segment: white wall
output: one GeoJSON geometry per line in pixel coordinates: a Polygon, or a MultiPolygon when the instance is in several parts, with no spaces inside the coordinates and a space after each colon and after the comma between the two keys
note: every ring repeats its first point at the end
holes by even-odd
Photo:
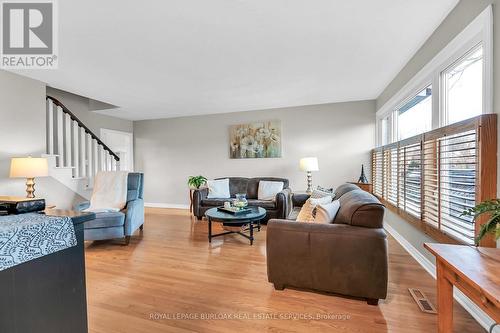
{"type": "MultiPolygon", "coordinates": [[[[0,195],[7,195],[26,196],[25,179],[9,179],[10,161],[11,157],[24,157],[30,155],[38,157],[45,152],[46,143],[45,134],[46,129],[45,84],[41,82],[0,70],[0,113],[1,117],[0,128],[0,195]]],[[[83,199],[52,178],[48,177],[36,179],[36,196],[44,198],[48,204],[55,204],[59,208],[70,208],[74,202],[83,199]]]]}
{"type": "Polygon", "coordinates": [[[370,151],[374,146],[374,123],[375,101],[356,102],[318,105],[213,115],[139,121],[134,122],[135,150],[135,170],[145,172],[145,201],[151,203],[176,204],[184,205],[188,203],[187,176],[201,174],[209,178],[232,176],[272,176],[289,178],[293,190],[306,190],[306,175],[298,169],[299,158],[310,156],[318,156],[320,171],[312,174],[315,185],[330,186],[337,186],[346,181],[357,181],[361,166],[363,162],[370,177],[370,151]],[[282,121],[282,143],[283,157],[275,159],[229,159],[229,125],[255,121],[276,119],[282,121]]]}
{"type": "Polygon", "coordinates": [[[51,96],[57,99],[62,103],[84,123],[96,136],[100,137],[100,129],[104,128],[128,132],[133,132],[133,125],[132,121],[104,115],[91,111],[91,107],[95,107],[98,102],[89,99],[81,96],[50,87],[47,87],[46,91],[47,95],[51,96]]]}

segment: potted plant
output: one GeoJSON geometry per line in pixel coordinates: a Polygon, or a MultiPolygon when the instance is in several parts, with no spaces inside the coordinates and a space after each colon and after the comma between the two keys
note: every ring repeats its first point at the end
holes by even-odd
{"type": "Polygon", "coordinates": [[[491,233],[495,233],[495,238],[497,241],[500,237],[500,199],[495,199],[482,202],[474,207],[467,210],[462,213],[461,216],[472,216],[474,220],[478,217],[482,215],[487,213],[489,214],[489,218],[487,222],[481,226],[479,233],[475,240],[476,246],[479,246],[480,241],[486,234],[491,233]]]}
{"type": "Polygon", "coordinates": [[[194,189],[198,189],[206,183],[207,179],[206,177],[200,175],[198,176],[190,176],[188,179],[188,184],[190,188],[194,189]]]}

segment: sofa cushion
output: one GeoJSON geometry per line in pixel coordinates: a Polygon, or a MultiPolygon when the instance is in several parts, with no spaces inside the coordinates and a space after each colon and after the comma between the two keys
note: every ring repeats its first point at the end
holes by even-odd
{"type": "Polygon", "coordinates": [[[248,205],[251,206],[258,206],[267,209],[275,209],[276,207],[276,201],[272,200],[264,200],[252,199],[248,199],[248,205]]]}
{"type": "Polygon", "coordinates": [[[300,213],[301,207],[294,207],[290,212],[288,216],[287,217],[288,220],[296,221],[299,213],[300,213]]]}
{"type": "Polygon", "coordinates": [[[334,220],[339,209],[340,209],[340,205],[339,200],[336,200],[328,204],[319,204],[316,208],[316,212],[314,222],[321,223],[333,223],[334,220]]]}
{"type": "Polygon", "coordinates": [[[93,220],[84,223],[84,229],[106,228],[124,226],[125,214],[122,212],[101,212],[96,214],[96,218],[93,220]]]}
{"type": "Polygon", "coordinates": [[[225,202],[233,200],[231,199],[215,198],[211,199],[207,198],[208,199],[203,199],[201,202],[202,206],[211,206],[209,207],[223,206],[225,202]]]}
{"type": "Polygon", "coordinates": [[[335,218],[334,223],[371,228],[382,228],[383,226],[384,206],[380,203],[378,199],[369,193],[359,189],[344,194],[340,198],[340,208],[335,218]]]}
{"type": "Polygon", "coordinates": [[[229,187],[229,179],[225,178],[226,179],[209,180],[206,182],[208,189],[208,193],[207,198],[211,199],[216,198],[226,198],[226,199],[231,197],[229,187]]]}
{"type": "Polygon", "coordinates": [[[314,189],[310,195],[310,198],[315,198],[313,199],[326,197],[328,196],[333,198],[334,194],[333,192],[325,191],[322,190],[318,188],[316,189],[314,189]]]}
{"type": "Polygon", "coordinates": [[[250,178],[248,183],[247,192],[247,199],[256,199],[258,198],[258,194],[259,182],[262,181],[270,181],[283,182],[283,189],[289,188],[289,184],[288,179],[271,177],[259,177],[257,178],[250,178]]]}
{"type": "Polygon", "coordinates": [[[240,177],[229,177],[229,185],[230,195],[232,198],[236,197],[236,194],[247,194],[247,187],[249,180],[248,178],[240,177]]]}
{"type": "Polygon", "coordinates": [[[327,204],[331,202],[332,201],[332,197],[328,195],[328,196],[323,197],[319,198],[309,198],[306,202],[302,207],[297,217],[297,221],[302,222],[314,222],[316,206],[320,204],[327,204]]]}
{"type": "Polygon", "coordinates": [[[335,191],[334,200],[338,200],[340,197],[349,192],[355,190],[359,190],[360,188],[354,184],[349,183],[345,183],[337,188],[335,191]]]}
{"type": "Polygon", "coordinates": [[[266,181],[262,180],[259,182],[258,191],[258,199],[261,200],[271,200],[275,199],[276,195],[283,190],[284,183],[280,181],[276,182],[277,181],[266,181]]]}
{"type": "MultiPolygon", "coordinates": [[[[252,199],[248,199],[248,205],[251,206],[258,206],[267,209],[275,209],[276,207],[276,202],[273,200],[264,200],[252,199]]],[[[215,199],[203,199],[201,202],[202,206],[208,207],[212,207],[223,206],[225,202],[234,200],[232,199],[234,198],[228,199],[219,199],[213,198],[215,199]]]]}

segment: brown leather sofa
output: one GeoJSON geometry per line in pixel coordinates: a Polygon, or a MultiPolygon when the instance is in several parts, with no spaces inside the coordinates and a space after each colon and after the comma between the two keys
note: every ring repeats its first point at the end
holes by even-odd
{"type": "Polygon", "coordinates": [[[388,274],[388,254],[387,237],[383,227],[384,207],[377,198],[351,184],[344,184],[337,189],[336,194],[340,202],[340,208],[332,224],[308,223],[275,219],[268,221],[267,232],[267,259],[268,279],[278,291],[288,286],[347,295],[366,299],[368,304],[377,305],[379,299],[385,299],[387,294],[388,274]]]}
{"type": "MultiPolygon", "coordinates": [[[[245,193],[248,201],[249,206],[258,206],[264,208],[267,212],[266,216],[262,222],[265,223],[271,218],[284,219],[289,215],[292,208],[292,204],[291,199],[292,195],[288,179],[268,177],[249,178],[239,177],[226,177],[217,179],[229,179],[229,185],[231,198],[235,198],[235,194],[245,193]],[[280,181],[284,183],[283,190],[277,194],[274,200],[258,200],[258,188],[260,180],[269,181],[280,181]]],[[[193,213],[200,221],[207,210],[214,207],[223,206],[224,202],[232,199],[207,199],[208,191],[207,187],[193,192],[193,213]]]]}

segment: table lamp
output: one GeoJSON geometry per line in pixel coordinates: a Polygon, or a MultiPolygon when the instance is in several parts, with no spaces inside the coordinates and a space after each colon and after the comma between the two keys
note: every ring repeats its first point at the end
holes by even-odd
{"type": "Polygon", "coordinates": [[[312,171],[317,171],[319,170],[318,163],[318,159],[315,157],[307,157],[300,159],[299,166],[301,171],[306,171],[307,173],[307,188],[306,192],[309,194],[312,193],[312,171]]]}
{"type": "Polygon", "coordinates": [[[48,176],[48,163],[46,158],[37,158],[28,157],[24,158],[11,158],[10,178],[26,178],[26,186],[27,198],[34,198],[35,184],[34,177],[44,177],[48,176]]]}

